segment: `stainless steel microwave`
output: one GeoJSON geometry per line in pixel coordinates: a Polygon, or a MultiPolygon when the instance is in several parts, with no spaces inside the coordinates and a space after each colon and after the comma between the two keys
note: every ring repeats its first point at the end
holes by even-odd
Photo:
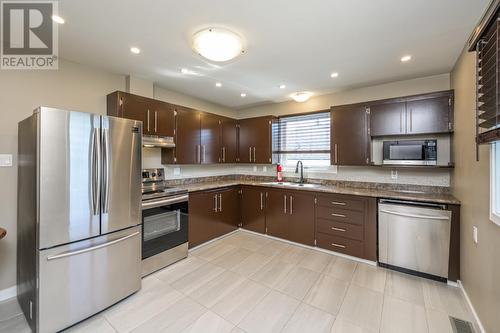
{"type": "Polygon", "coordinates": [[[383,141],[383,164],[388,165],[409,165],[432,166],[437,165],[437,140],[402,140],[398,141],[383,141]]]}

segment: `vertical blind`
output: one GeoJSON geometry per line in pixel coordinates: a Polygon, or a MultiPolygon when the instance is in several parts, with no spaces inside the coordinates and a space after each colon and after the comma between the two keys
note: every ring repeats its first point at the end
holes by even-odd
{"type": "Polygon", "coordinates": [[[281,117],[273,125],[273,153],[281,156],[289,154],[292,155],[299,155],[305,159],[310,159],[321,158],[319,159],[329,158],[330,150],[330,111],[302,115],[281,117]]]}

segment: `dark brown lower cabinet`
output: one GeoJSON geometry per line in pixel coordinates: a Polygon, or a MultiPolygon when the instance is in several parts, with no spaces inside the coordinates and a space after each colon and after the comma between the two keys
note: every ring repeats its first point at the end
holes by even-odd
{"type": "Polygon", "coordinates": [[[221,236],[228,233],[238,229],[240,217],[239,214],[239,189],[235,187],[225,189],[221,190],[217,193],[218,197],[218,213],[216,214],[217,222],[216,227],[217,235],[221,236]]]}
{"type": "Polygon", "coordinates": [[[317,246],[322,248],[373,261],[377,261],[377,224],[376,226],[377,207],[375,198],[368,197],[334,194],[319,194],[317,200],[315,223],[316,225],[316,238],[317,246]]]}
{"type": "Polygon", "coordinates": [[[266,189],[262,187],[243,186],[241,189],[241,199],[240,203],[241,211],[241,223],[243,228],[252,231],[265,234],[266,230],[266,213],[265,209],[266,205],[266,200],[265,195],[266,189]]]}
{"type": "Polygon", "coordinates": [[[277,189],[268,189],[267,192],[266,223],[266,231],[268,235],[285,239],[288,239],[289,231],[289,211],[288,204],[289,206],[288,194],[286,191],[277,189]]]}
{"type": "Polygon", "coordinates": [[[216,237],[217,236],[215,196],[218,194],[214,191],[202,191],[200,192],[194,192],[189,194],[189,212],[188,235],[189,249],[208,241],[216,237]]]}
{"type": "Polygon", "coordinates": [[[190,193],[189,198],[189,232],[188,234],[189,248],[191,248],[238,229],[239,219],[239,196],[237,187],[231,187],[229,188],[217,189],[190,193]]]}
{"type": "Polygon", "coordinates": [[[313,193],[295,191],[290,193],[290,204],[289,227],[289,240],[295,242],[307,245],[314,246],[315,234],[314,214],[315,202],[315,194],[313,193]]]}

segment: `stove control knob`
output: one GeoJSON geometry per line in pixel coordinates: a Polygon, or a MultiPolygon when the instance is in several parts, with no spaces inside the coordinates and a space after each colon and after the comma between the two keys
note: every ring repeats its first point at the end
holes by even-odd
{"type": "Polygon", "coordinates": [[[156,173],[153,172],[151,175],[151,177],[154,177],[152,178],[156,177],[156,173]]]}
{"type": "Polygon", "coordinates": [[[158,171],[157,174],[158,177],[162,177],[160,176],[162,175],[160,171],[158,171]]]}

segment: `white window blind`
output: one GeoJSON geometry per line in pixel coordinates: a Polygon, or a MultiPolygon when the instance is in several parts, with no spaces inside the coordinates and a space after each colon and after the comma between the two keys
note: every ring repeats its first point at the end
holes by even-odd
{"type": "Polygon", "coordinates": [[[282,117],[273,125],[273,153],[278,155],[279,162],[286,166],[293,166],[298,160],[302,160],[306,166],[326,166],[330,165],[330,112],[320,112],[303,115],[282,117]]]}

